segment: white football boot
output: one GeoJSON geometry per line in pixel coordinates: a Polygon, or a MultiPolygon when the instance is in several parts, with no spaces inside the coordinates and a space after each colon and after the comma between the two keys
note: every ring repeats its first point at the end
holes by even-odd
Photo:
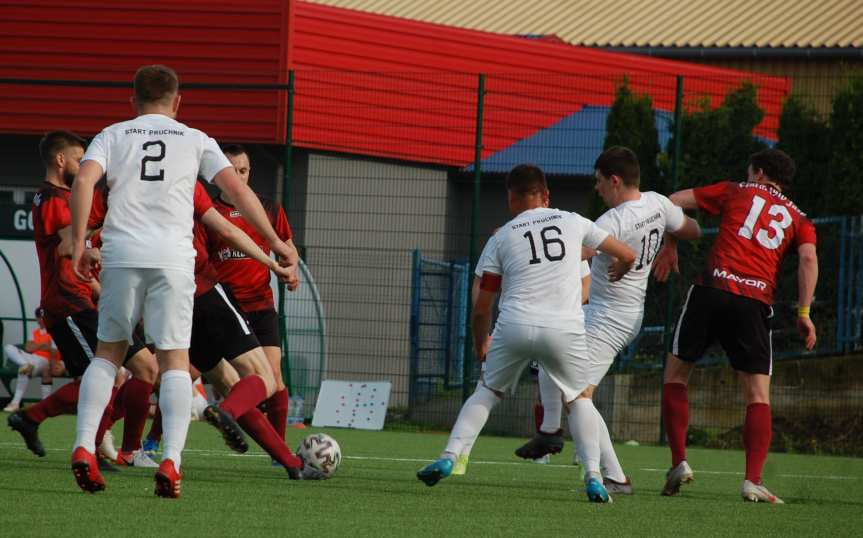
{"type": "Polygon", "coordinates": [[[766,502],[772,504],[785,504],[782,500],[773,494],[762,484],[756,484],[748,480],[743,481],[741,493],[744,501],[753,502],[766,502]]]}
{"type": "Polygon", "coordinates": [[[691,483],[694,479],[694,473],[685,459],[676,466],[667,472],[667,479],[661,493],[664,496],[672,496],[679,493],[681,485],[691,483]]]}

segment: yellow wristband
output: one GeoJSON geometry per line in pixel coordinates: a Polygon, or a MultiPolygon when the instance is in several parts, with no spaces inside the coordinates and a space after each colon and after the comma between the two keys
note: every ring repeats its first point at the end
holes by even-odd
{"type": "Polygon", "coordinates": [[[802,306],[798,307],[798,317],[801,317],[808,318],[810,314],[810,307],[808,306],[802,306]]]}

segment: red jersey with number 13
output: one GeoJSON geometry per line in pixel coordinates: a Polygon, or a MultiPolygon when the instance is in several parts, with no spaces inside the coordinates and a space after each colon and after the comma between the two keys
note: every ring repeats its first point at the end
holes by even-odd
{"type": "MultiPolygon", "coordinates": [[[[208,246],[212,262],[216,269],[220,282],[229,285],[244,311],[251,312],[275,308],[270,283],[270,272],[268,268],[227,245],[221,239],[210,233],[208,246]]],[[[213,206],[230,222],[245,232],[266,254],[270,253],[269,246],[260,235],[240,214],[236,208],[219,197],[213,202],[213,206]]],[[[261,202],[277,235],[284,241],[292,239],[292,231],[282,208],[268,200],[261,198],[261,202]]]]}
{"type": "Polygon", "coordinates": [[[738,183],[728,181],[693,189],[699,209],[709,214],[722,216],[718,235],[708,256],[705,269],[696,279],[696,283],[752,298],[771,306],[781,263],[791,244],[797,247],[806,243],[816,243],[816,228],[796,206],[793,202],[772,186],[751,182],[738,183]]]}

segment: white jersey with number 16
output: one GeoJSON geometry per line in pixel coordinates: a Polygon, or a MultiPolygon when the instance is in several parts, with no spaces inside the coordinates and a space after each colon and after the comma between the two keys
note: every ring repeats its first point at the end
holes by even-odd
{"type": "Polygon", "coordinates": [[[202,132],[161,114],[145,114],[134,119],[109,126],[93,139],[82,159],[98,162],[106,173],[109,192],[108,205],[102,236],[103,267],[168,268],[193,271],[195,254],[193,243],[193,195],[198,174],[209,182],[221,170],[231,165],[214,140],[202,132]]]}
{"type": "Polygon", "coordinates": [[[484,271],[503,276],[498,322],[502,322],[583,331],[584,318],[581,303],[581,246],[596,248],[608,237],[608,233],[578,214],[549,208],[538,208],[523,212],[501,227],[488,242],[482,254],[480,264],[484,271]]]}

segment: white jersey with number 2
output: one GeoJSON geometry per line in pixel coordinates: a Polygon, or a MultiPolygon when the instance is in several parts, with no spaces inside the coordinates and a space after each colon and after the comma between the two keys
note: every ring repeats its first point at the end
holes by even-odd
{"type": "Polygon", "coordinates": [[[589,220],[577,214],[550,208],[538,208],[523,212],[497,230],[487,243],[479,263],[486,272],[502,276],[498,323],[502,322],[583,331],[584,319],[581,304],[581,246],[596,248],[608,237],[608,233],[589,220]]]}
{"type": "Polygon", "coordinates": [[[89,145],[83,159],[98,162],[107,176],[108,208],[102,234],[103,267],[154,268],[178,269],[192,272],[194,268],[195,250],[193,246],[193,199],[195,184],[199,175],[209,182],[218,172],[231,165],[214,140],[201,132],[162,114],[145,114],[131,120],[111,125],[98,134],[89,145]]]}
{"type": "Polygon", "coordinates": [[[652,192],[642,192],[639,200],[629,201],[607,211],[596,221],[596,225],[610,233],[632,249],[636,256],[635,262],[631,269],[620,281],[612,282],[608,281],[608,269],[612,260],[610,256],[600,252],[593,259],[589,309],[623,313],[641,314],[643,308],[650,271],[665,232],[676,232],[684,225],[685,216],[681,208],[675,205],[665,196],[652,192]]]}

